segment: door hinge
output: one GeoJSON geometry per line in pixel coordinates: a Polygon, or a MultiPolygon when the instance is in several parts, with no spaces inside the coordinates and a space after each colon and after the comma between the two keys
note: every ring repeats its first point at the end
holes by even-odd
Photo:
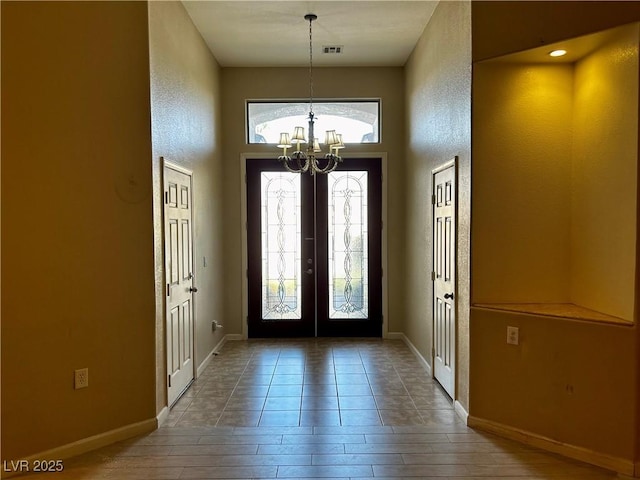
{"type": "Polygon", "coordinates": [[[171,375],[168,375],[168,387],[171,387],[171,375]]]}
{"type": "Polygon", "coordinates": [[[436,274],[433,270],[431,273],[431,280],[434,281],[436,280],[436,274]]]}
{"type": "Polygon", "coordinates": [[[167,204],[169,203],[169,196],[168,191],[165,191],[164,194],[164,203],[167,204]]]}
{"type": "Polygon", "coordinates": [[[171,284],[167,283],[166,292],[167,297],[171,296],[170,295],[170,285],[171,284]]]}
{"type": "Polygon", "coordinates": [[[435,349],[433,346],[432,349],[431,353],[432,359],[435,359],[435,349]]]}
{"type": "Polygon", "coordinates": [[[435,194],[432,194],[432,199],[431,197],[432,205],[434,205],[436,204],[436,198],[435,194]]]}

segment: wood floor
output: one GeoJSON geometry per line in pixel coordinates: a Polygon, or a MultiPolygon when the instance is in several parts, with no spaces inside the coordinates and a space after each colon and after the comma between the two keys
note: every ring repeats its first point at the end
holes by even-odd
{"type": "MultiPolygon", "coordinates": [[[[450,399],[426,373],[416,358],[402,342],[392,340],[311,339],[307,340],[258,340],[228,342],[172,410],[167,421],[152,434],[123,442],[65,461],[63,472],[44,476],[53,480],[72,479],[236,479],[273,478],[390,479],[413,478],[446,480],[511,479],[595,480],[616,478],[616,474],[466,428],[454,412],[450,399]]],[[[41,474],[20,478],[42,478],[41,474]]]]}

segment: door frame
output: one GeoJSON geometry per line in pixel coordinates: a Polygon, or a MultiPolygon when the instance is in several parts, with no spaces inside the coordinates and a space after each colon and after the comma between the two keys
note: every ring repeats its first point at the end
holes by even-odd
{"type": "MultiPolygon", "coordinates": [[[[247,273],[248,269],[247,248],[247,207],[246,160],[252,158],[263,158],[267,161],[277,162],[276,156],[270,152],[262,152],[258,153],[240,153],[240,173],[241,213],[239,226],[241,231],[242,264],[242,339],[248,339],[248,282],[247,273]]],[[[343,156],[348,163],[348,158],[379,158],[381,162],[382,174],[382,184],[381,188],[382,200],[381,214],[382,220],[381,246],[382,250],[381,260],[382,274],[382,313],[383,317],[382,330],[382,338],[388,338],[389,334],[388,329],[388,267],[387,216],[387,152],[372,152],[370,153],[355,153],[343,156]]]]}
{"type": "MultiPolygon", "coordinates": [[[[163,325],[165,329],[164,335],[165,345],[164,351],[165,391],[167,404],[167,408],[171,408],[173,404],[169,404],[169,384],[168,380],[169,372],[169,333],[166,327],[169,313],[168,308],[167,294],[165,290],[167,281],[166,260],[166,233],[165,224],[166,220],[165,201],[165,191],[166,169],[171,169],[189,176],[190,180],[191,227],[191,260],[193,264],[196,257],[194,235],[194,228],[195,208],[193,200],[194,196],[193,191],[193,171],[183,167],[177,164],[166,160],[165,157],[160,157],[161,169],[161,199],[162,211],[161,215],[162,223],[162,243],[163,291],[162,295],[163,301],[163,325]]],[[[195,339],[196,330],[195,326],[196,322],[196,310],[195,297],[192,292],[192,313],[191,311],[192,318],[190,335],[191,335],[193,351],[192,352],[192,379],[188,386],[177,397],[176,402],[188,388],[197,376],[197,368],[195,359],[196,337],[195,339]]],[[[193,272],[193,280],[192,284],[196,284],[196,275],[195,268],[192,268],[193,272]]]]}
{"type": "Polygon", "coordinates": [[[432,243],[430,255],[431,259],[430,277],[431,289],[431,331],[432,335],[431,358],[431,375],[435,380],[435,347],[436,343],[435,330],[435,307],[436,302],[435,281],[434,277],[436,269],[435,262],[435,244],[433,244],[435,225],[435,184],[436,174],[453,167],[453,172],[455,183],[454,197],[455,203],[454,216],[455,214],[455,230],[456,232],[454,244],[454,280],[455,284],[453,304],[454,312],[454,343],[455,349],[453,363],[453,376],[452,399],[456,401],[458,371],[457,367],[458,361],[458,280],[458,219],[458,156],[454,156],[453,158],[435,167],[431,172],[431,206],[430,213],[431,227],[430,238],[432,243]]]}

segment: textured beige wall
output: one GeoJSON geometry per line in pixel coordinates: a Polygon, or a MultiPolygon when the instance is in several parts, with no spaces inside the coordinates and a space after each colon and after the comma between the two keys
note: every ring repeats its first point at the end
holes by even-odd
{"type": "Polygon", "coordinates": [[[405,239],[406,263],[403,282],[405,288],[406,314],[402,330],[426,359],[431,359],[432,335],[432,287],[430,276],[432,269],[432,251],[431,196],[432,169],[458,155],[457,306],[457,367],[456,400],[468,409],[469,343],[468,345],[470,192],[471,108],[471,57],[470,2],[440,2],[406,66],[407,172],[405,189],[407,226],[405,239]]]}
{"type": "Polygon", "coordinates": [[[572,138],[573,70],[570,64],[562,65],[506,63],[492,62],[474,65],[473,104],[473,232],[472,265],[473,303],[560,303],[570,301],[571,154],[572,138]]]}
{"type": "Polygon", "coordinates": [[[2,442],[2,460],[16,459],[154,417],[154,309],[151,201],[151,157],[147,20],[147,4],[138,2],[2,2],[2,442]],[[90,387],[80,390],[73,389],[73,371],[88,366],[90,387]]]}
{"type": "Polygon", "coordinates": [[[573,165],[572,180],[571,270],[572,299],[574,303],[630,321],[634,320],[634,305],[637,288],[635,282],[637,216],[638,112],[638,53],[640,24],[636,23],[618,30],[608,42],[577,63],[575,69],[573,165]]]}
{"type": "Polygon", "coordinates": [[[162,165],[160,158],[193,171],[194,259],[194,283],[198,290],[195,296],[195,366],[200,365],[229,329],[223,313],[225,276],[223,270],[223,188],[222,184],[220,68],[180,2],[149,2],[149,32],[151,79],[151,106],[152,122],[154,225],[156,304],[156,408],[159,412],[166,404],[166,344],[164,320],[164,274],[162,206],[162,165]],[[226,328],[212,333],[211,324],[214,319],[226,328]]]}
{"type": "MultiPolygon", "coordinates": [[[[273,158],[275,163],[278,153],[272,145],[247,145],[245,138],[245,99],[272,99],[309,98],[308,69],[276,68],[225,68],[222,73],[223,109],[224,119],[223,134],[223,147],[225,159],[224,174],[224,196],[226,200],[224,232],[225,238],[225,257],[224,262],[227,279],[225,286],[225,305],[226,333],[242,333],[242,285],[245,276],[241,266],[243,252],[241,241],[242,230],[241,193],[241,153],[264,153],[265,158],[273,158]]],[[[385,273],[389,284],[389,332],[403,331],[404,295],[406,279],[402,270],[404,255],[403,233],[404,229],[404,121],[403,68],[314,68],[314,97],[319,98],[382,98],[382,144],[349,146],[341,153],[346,157],[351,153],[388,152],[388,178],[384,179],[388,196],[388,220],[386,227],[388,242],[388,269],[385,273]]]]}

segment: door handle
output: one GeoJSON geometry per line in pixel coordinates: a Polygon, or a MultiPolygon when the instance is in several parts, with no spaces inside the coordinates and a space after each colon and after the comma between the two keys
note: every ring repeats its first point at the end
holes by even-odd
{"type": "Polygon", "coordinates": [[[305,273],[309,275],[313,274],[313,269],[309,268],[310,269],[307,269],[305,273]]]}
{"type": "Polygon", "coordinates": [[[199,290],[195,287],[189,287],[189,291],[195,293],[199,290]]]}
{"type": "Polygon", "coordinates": [[[449,299],[453,300],[454,296],[454,294],[452,293],[448,293],[450,294],[445,294],[444,297],[445,299],[449,299]]]}

